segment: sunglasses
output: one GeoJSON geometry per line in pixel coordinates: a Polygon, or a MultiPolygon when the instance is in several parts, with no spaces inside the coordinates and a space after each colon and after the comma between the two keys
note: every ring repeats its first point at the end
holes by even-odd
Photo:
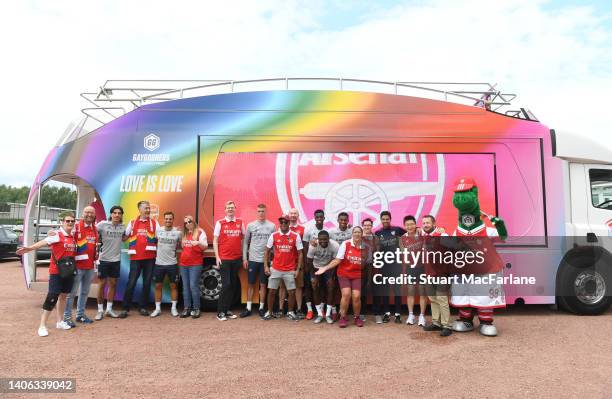
{"type": "Polygon", "coordinates": [[[75,222],[75,220],[64,220],[65,223],[70,224],[74,224],[75,222]]]}
{"type": "Polygon", "coordinates": [[[190,224],[194,222],[191,220],[187,220],[183,223],[186,224],[190,224]]]}
{"type": "Polygon", "coordinates": [[[281,220],[280,222],[279,220],[279,224],[287,224],[290,222],[286,220],[281,220]]]}

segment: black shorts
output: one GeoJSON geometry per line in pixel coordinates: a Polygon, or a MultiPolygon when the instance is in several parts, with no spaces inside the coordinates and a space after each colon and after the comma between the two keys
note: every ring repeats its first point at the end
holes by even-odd
{"type": "Polygon", "coordinates": [[[63,279],[59,274],[51,274],[49,277],[49,282],[48,293],[53,294],[60,294],[65,293],[67,294],[71,292],[74,280],[74,276],[70,276],[63,279]]]}
{"type": "Polygon", "coordinates": [[[119,278],[120,274],[120,261],[112,262],[100,261],[98,268],[98,276],[100,279],[113,278],[119,278]]]}
{"type": "Polygon", "coordinates": [[[268,281],[268,277],[265,273],[264,263],[262,262],[248,261],[248,284],[252,285],[256,283],[258,275],[260,284],[264,284],[267,286],[268,281]]]}
{"type": "Polygon", "coordinates": [[[153,272],[153,281],[156,283],[162,283],[166,275],[167,275],[171,283],[177,283],[179,278],[178,267],[177,265],[155,265],[153,272]]]}

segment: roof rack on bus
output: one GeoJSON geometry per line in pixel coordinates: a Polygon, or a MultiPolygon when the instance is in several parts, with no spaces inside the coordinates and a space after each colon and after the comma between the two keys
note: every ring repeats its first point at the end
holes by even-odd
{"type": "Polygon", "coordinates": [[[63,136],[59,144],[74,140],[140,106],[160,102],[215,94],[269,90],[341,90],[374,92],[421,97],[479,107],[516,118],[534,120],[533,115],[527,111],[507,111],[506,109],[517,96],[511,93],[505,93],[497,89],[495,84],[483,82],[421,82],[399,81],[394,82],[362,79],[318,77],[284,77],[250,80],[108,80],[94,92],[86,92],[79,94],[88,105],[80,111],[86,116],[80,124],[71,126],[63,136]]]}

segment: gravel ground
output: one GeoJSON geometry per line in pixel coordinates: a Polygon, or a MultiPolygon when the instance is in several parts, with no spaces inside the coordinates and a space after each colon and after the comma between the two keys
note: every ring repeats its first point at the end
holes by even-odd
{"type": "MultiPolygon", "coordinates": [[[[41,338],[35,335],[44,294],[25,290],[19,262],[3,261],[0,268],[0,377],[76,377],[78,397],[323,397],[486,397],[522,397],[567,398],[580,396],[590,398],[612,397],[612,310],[598,317],[580,317],[553,310],[546,306],[512,307],[497,316],[496,323],[501,333],[497,338],[483,337],[476,333],[454,334],[447,338],[424,332],[419,327],[402,325],[375,325],[370,316],[364,328],[350,327],[342,331],[335,325],[314,325],[308,321],[292,322],[285,320],[262,321],[257,317],[219,322],[212,313],[204,313],[200,319],[173,319],[166,307],[161,317],[152,320],[135,314],[124,320],[107,319],[68,331],[50,329],[49,337],[41,338]]],[[[92,318],[95,312],[95,302],[90,300],[87,312],[92,318]]],[[[49,325],[55,321],[53,313],[49,325]]]]}

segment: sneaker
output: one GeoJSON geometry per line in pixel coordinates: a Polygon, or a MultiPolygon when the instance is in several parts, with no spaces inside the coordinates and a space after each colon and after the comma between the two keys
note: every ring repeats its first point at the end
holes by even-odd
{"type": "Polygon", "coordinates": [[[45,337],[49,335],[47,328],[44,326],[42,326],[38,328],[38,336],[43,337],[45,337]]]}
{"type": "Polygon", "coordinates": [[[239,316],[237,316],[230,311],[229,311],[225,313],[226,317],[229,319],[235,319],[239,316]]]}
{"type": "Polygon", "coordinates": [[[406,324],[409,325],[414,325],[415,321],[415,319],[414,314],[410,313],[406,321],[406,324]]]}
{"type": "Polygon", "coordinates": [[[226,314],[222,312],[221,312],[217,314],[217,320],[222,321],[226,321],[227,319],[226,314]]]}
{"type": "Polygon", "coordinates": [[[325,318],[327,323],[329,324],[333,324],[334,322],[333,318],[330,316],[326,316],[325,318]]]}
{"type": "Polygon", "coordinates": [[[321,323],[324,319],[323,316],[318,315],[314,320],[314,323],[317,324],[321,323]]]}
{"type": "Polygon", "coordinates": [[[160,316],[161,312],[161,310],[159,309],[155,309],[150,315],[151,319],[152,318],[160,316]]]}
{"type": "Polygon", "coordinates": [[[375,323],[378,324],[383,324],[383,317],[380,315],[376,315],[375,318],[375,323]]]}
{"type": "Polygon", "coordinates": [[[389,313],[385,313],[383,316],[383,323],[389,323],[390,321],[390,315],[389,313]]]}
{"type": "Polygon", "coordinates": [[[266,313],[264,309],[262,308],[261,307],[258,311],[260,317],[262,318],[264,317],[266,313]]]}
{"type": "Polygon", "coordinates": [[[72,328],[66,321],[56,322],[56,327],[57,329],[68,330],[72,328]]]}
{"type": "Polygon", "coordinates": [[[305,318],[305,314],[300,310],[299,309],[296,313],[295,312],[296,316],[299,320],[301,320],[305,318]]]}
{"type": "Polygon", "coordinates": [[[308,320],[312,320],[314,317],[314,312],[309,310],[306,314],[306,315],[305,319],[308,320]]]}
{"type": "Polygon", "coordinates": [[[191,316],[191,309],[189,308],[185,308],[181,314],[178,316],[181,318],[186,318],[190,316],[191,316]]]}
{"type": "Polygon", "coordinates": [[[402,323],[401,318],[402,317],[398,314],[397,313],[394,317],[394,323],[396,324],[400,324],[402,323]]]}
{"type": "Polygon", "coordinates": [[[148,310],[144,308],[140,308],[139,310],[139,314],[143,316],[149,316],[150,314],[148,310]]]}
{"type": "Polygon", "coordinates": [[[251,310],[245,309],[240,313],[239,317],[242,318],[249,317],[251,314],[251,310]]]}
{"type": "Polygon", "coordinates": [[[425,326],[426,322],[425,318],[423,314],[420,314],[418,320],[418,326],[425,326]]]}
{"type": "Polygon", "coordinates": [[[347,321],[346,317],[341,317],[338,324],[339,328],[346,328],[348,325],[348,319],[347,321]]]}
{"type": "Polygon", "coordinates": [[[363,327],[364,325],[364,324],[363,320],[359,317],[355,317],[354,320],[354,324],[358,327],[363,327]]]}
{"type": "Polygon", "coordinates": [[[76,319],[77,322],[79,323],[88,324],[92,324],[94,321],[90,319],[85,315],[81,316],[78,316],[76,319]]]}
{"type": "Polygon", "coordinates": [[[96,313],[95,320],[98,321],[102,320],[104,316],[104,312],[103,311],[99,311],[96,313]]]}
{"type": "Polygon", "coordinates": [[[450,336],[452,333],[452,329],[444,327],[440,333],[440,336],[445,337],[450,336]]]}
{"type": "Polygon", "coordinates": [[[201,312],[200,309],[194,309],[196,310],[192,311],[191,317],[194,319],[196,319],[200,317],[201,316],[201,312]]]}
{"type": "Polygon", "coordinates": [[[283,314],[282,311],[276,311],[278,312],[274,312],[273,316],[275,317],[273,318],[281,318],[283,314]]]}
{"type": "Polygon", "coordinates": [[[105,312],[105,316],[108,316],[112,318],[124,318],[121,313],[119,314],[117,314],[114,310],[110,309],[112,310],[108,310],[105,312]]]}
{"type": "Polygon", "coordinates": [[[262,320],[267,321],[272,319],[276,317],[275,316],[269,312],[266,312],[261,318],[262,320]]]}
{"type": "Polygon", "coordinates": [[[65,319],[63,322],[71,328],[76,328],[77,326],[72,319],[65,319]]]}
{"type": "MultiPolygon", "coordinates": [[[[130,312],[125,310],[119,313],[118,317],[123,319],[127,317],[128,317],[129,313],[130,312]]],[[[107,311],[106,313],[110,315],[112,311],[110,312],[107,311]]]]}
{"type": "Polygon", "coordinates": [[[296,313],[292,312],[288,312],[287,315],[287,317],[289,320],[296,321],[300,320],[298,315],[296,313]]]}
{"type": "Polygon", "coordinates": [[[442,329],[442,327],[438,325],[432,323],[432,324],[427,325],[423,327],[423,330],[426,331],[441,331],[442,329]]]}
{"type": "Polygon", "coordinates": [[[365,314],[360,314],[359,317],[364,323],[366,321],[366,317],[365,314]]]}
{"type": "Polygon", "coordinates": [[[171,315],[174,317],[178,317],[179,315],[179,314],[176,308],[172,307],[174,308],[171,308],[171,315]]]}

